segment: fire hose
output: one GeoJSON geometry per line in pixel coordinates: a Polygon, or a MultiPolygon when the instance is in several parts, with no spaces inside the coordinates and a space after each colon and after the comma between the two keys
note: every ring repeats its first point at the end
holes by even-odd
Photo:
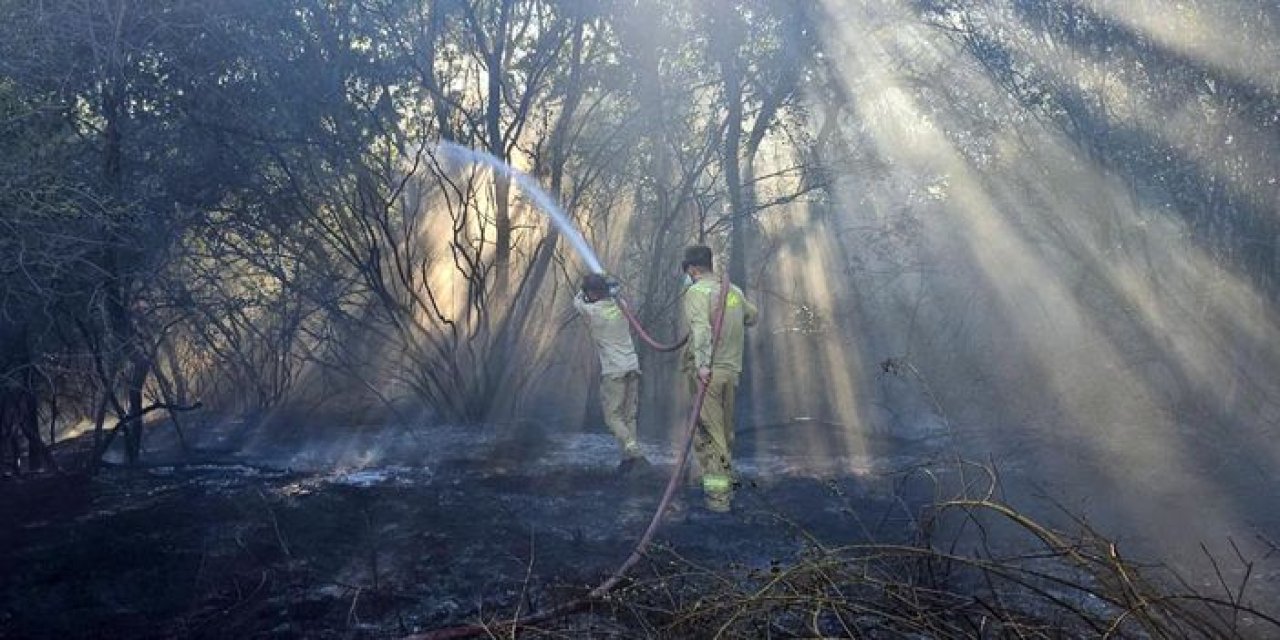
{"type": "MultiPolygon", "coordinates": [[[[584,596],[542,612],[512,619],[499,623],[502,627],[510,628],[513,633],[517,628],[531,626],[573,613],[604,597],[619,584],[634,565],[643,558],[679,486],[705,399],[710,380],[697,377],[698,384],[687,422],[685,434],[675,463],[661,499],[646,529],[627,558],[610,576],[584,596]]],[[[406,637],[401,640],[448,640],[473,637],[494,633],[493,625],[471,624],[440,629],[406,637]]],[[[718,303],[712,319],[712,337],[711,354],[712,362],[722,332],[726,304],[731,285],[727,277],[722,277],[718,303]]],[[[687,335],[672,346],[659,343],[646,332],[624,301],[619,298],[619,305],[630,324],[648,345],[658,351],[673,351],[689,340],[687,335]]]]}
{"type": "Polygon", "coordinates": [[[667,352],[674,351],[685,345],[689,337],[687,334],[674,343],[668,345],[657,341],[647,332],[632,311],[628,302],[620,296],[615,296],[617,301],[618,306],[638,336],[651,348],[660,352],[667,352]]]}

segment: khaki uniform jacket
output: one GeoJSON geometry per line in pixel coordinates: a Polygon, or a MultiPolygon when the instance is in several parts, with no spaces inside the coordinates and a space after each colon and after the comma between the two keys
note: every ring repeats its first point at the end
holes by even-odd
{"type": "Polygon", "coordinates": [[[716,347],[715,360],[711,362],[712,340],[714,316],[721,292],[721,282],[718,274],[709,273],[703,275],[683,293],[684,315],[690,331],[688,343],[685,350],[683,368],[688,371],[695,371],[702,367],[709,367],[715,372],[738,374],[742,372],[745,335],[745,327],[755,325],[758,309],[749,301],[738,287],[731,284],[727,299],[720,341],[716,347]]]}
{"type": "Polygon", "coordinates": [[[610,298],[601,299],[595,302],[587,302],[580,291],[573,300],[575,309],[586,319],[600,359],[602,376],[611,376],[639,370],[639,363],[628,323],[616,301],[610,298]]]}

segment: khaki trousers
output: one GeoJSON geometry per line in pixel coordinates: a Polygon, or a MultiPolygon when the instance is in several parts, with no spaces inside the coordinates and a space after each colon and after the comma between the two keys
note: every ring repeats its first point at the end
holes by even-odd
{"type": "Polygon", "coordinates": [[[639,451],[637,439],[637,419],[640,375],[637,370],[623,373],[606,375],[601,378],[600,395],[606,425],[617,439],[622,450],[623,457],[638,455],[639,451]]]}
{"type": "MultiPolygon", "coordinates": [[[[693,444],[695,457],[702,474],[702,487],[708,501],[721,502],[726,506],[732,496],[732,449],[734,438],[734,407],[738,377],[730,372],[713,372],[700,413],[693,444]]],[[[695,395],[699,386],[696,377],[691,379],[691,389],[695,395]]]]}

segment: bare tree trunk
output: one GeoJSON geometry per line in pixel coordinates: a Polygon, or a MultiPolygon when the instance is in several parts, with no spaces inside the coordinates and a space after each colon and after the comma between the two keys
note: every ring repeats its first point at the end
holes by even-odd
{"type": "MultiPolygon", "coordinates": [[[[742,107],[741,85],[736,71],[725,78],[728,101],[728,123],[724,145],[723,164],[730,205],[730,240],[728,273],[730,280],[741,286],[745,286],[748,234],[751,212],[744,199],[741,163],[742,107]]],[[[729,65],[736,67],[736,62],[729,65]]]]}
{"type": "Polygon", "coordinates": [[[16,396],[18,411],[17,420],[19,429],[27,442],[29,469],[40,470],[56,467],[51,451],[40,436],[39,421],[40,393],[41,383],[24,327],[20,336],[19,349],[19,365],[23,367],[21,378],[21,388],[16,396]]]}
{"type": "Polygon", "coordinates": [[[710,43],[721,71],[725,105],[727,111],[721,159],[730,206],[729,216],[730,230],[729,264],[728,273],[730,280],[741,286],[745,285],[747,246],[747,229],[752,212],[744,201],[742,173],[743,104],[742,72],[739,50],[743,38],[741,21],[734,0],[717,0],[712,14],[710,43]]]}
{"type": "Polygon", "coordinates": [[[0,470],[5,476],[18,473],[20,469],[19,464],[19,456],[20,448],[18,442],[17,431],[15,427],[9,420],[11,393],[0,392],[0,470]]]}
{"type": "MultiPolygon", "coordinates": [[[[170,405],[180,406],[186,403],[186,389],[179,386],[176,392],[174,382],[163,372],[161,367],[157,364],[152,371],[163,402],[170,405]]],[[[175,430],[181,450],[184,456],[189,456],[190,452],[180,420],[176,412],[170,411],[169,416],[175,430]]],[[[180,383],[182,375],[175,376],[180,383]]]]}
{"type": "Polygon", "coordinates": [[[29,469],[34,470],[52,469],[56,467],[51,451],[41,438],[39,431],[39,395],[34,389],[27,388],[22,392],[22,411],[19,424],[23,435],[26,439],[28,444],[28,451],[29,469]]]}
{"type": "Polygon", "coordinates": [[[143,438],[144,420],[140,417],[144,411],[143,400],[143,389],[150,372],[150,362],[139,353],[135,353],[130,362],[129,386],[127,390],[128,416],[139,416],[126,427],[126,461],[131,466],[135,466],[140,462],[143,438]]]}
{"type": "Polygon", "coordinates": [[[94,424],[93,439],[94,443],[92,454],[86,464],[86,467],[90,469],[96,469],[101,455],[105,448],[105,437],[104,428],[107,412],[112,400],[108,397],[112,392],[109,388],[103,390],[101,399],[98,404],[94,417],[94,424]]]}
{"type": "MultiPolygon", "coordinates": [[[[667,140],[665,101],[666,94],[661,71],[661,53],[650,28],[646,26],[646,7],[641,4],[622,3],[620,24],[624,45],[632,48],[637,66],[638,104],[643,118],[642,137],[649,149],[646,171],[650,179],[635,186],[634,208],[646,214],[632,216],[628,235],[640,238],[649,245],[645,247],[647,268],[640,280],[644,288],[639,297],[645,301],[655,301],[670,285],[671,277],[663,277],[674,271],[673,265],[663,260],[672,246],[686,239],[670,232],[676,223],[673,180],[674,166],[667,140]],[[651,223],[652,229],[643,228],[651,223]]],[[[639,309],[641,321],[650,325],[659,320],[656,305],[646,304],[639,309]]]]}
{"type": "MultiPolygon", "coordinates": [[[[485,118],[488,140],[489,153],[504,162],[508,161],[501,118],[502,112],[502,92],[506,43],[512,5],[514,0],[501,0],[497,22],[491,48],[486,52],[488,78],[487,99],[485,118]]],[[[511,244],[511,224],[509,203],[510,179],[494,171],[495,223],[495,290],[500,294],[508,290],[511,244]]]]}
{"type": "MultiPolygon", "coordinates": [[[[522,382],[517,379],[517,367],[504,366],[510,354],[519,352],[517,343],[533,315],[533,311],[559,245],[560,234],[555,225],[549,225],[548,234],[539,245],[521,283],[495,343],[503,347],[490,352],[488,366],[504,371],[504,383],[518,391],[522,382]]],[[[571,143],[569,133],[583,96],[582,77],[582,61],[585,20],[578,20],[572,32],[569,64],[570,68],[564,102],[550,137],[550,194],[555,201],[562,202],[565,167],[569,157],[571,143]]],[[[502,408],[491,402],[490,413],[502,408]]]]}

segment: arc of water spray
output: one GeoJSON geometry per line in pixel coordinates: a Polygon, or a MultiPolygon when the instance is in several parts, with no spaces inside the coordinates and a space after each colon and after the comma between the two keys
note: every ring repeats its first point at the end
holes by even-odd
{"type": "Polygon", "coordinates": [[[568,216],[551,195],[541,188],[533,177],[515,169],[500,159],[488,153],[466,147],[447,141],[441,141],[437,146],[437,150],[443,155],[449,158],[475,164],[486,166],[515,182],[522,191],[533,200],[539,210],[546,214],[557,229],[570,244],[591,272],[603,274],[605,271],[595,253],[579,230],[573,225],[568,216]]]}

